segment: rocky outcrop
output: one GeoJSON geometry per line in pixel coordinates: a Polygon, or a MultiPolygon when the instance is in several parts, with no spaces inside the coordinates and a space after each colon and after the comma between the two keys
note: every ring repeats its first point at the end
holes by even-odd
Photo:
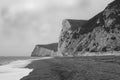
{"type": "Polygon", "coordinates": [[[74,49],[79,42],[77,40],[79,39],[79,35],[78,32],[80,28],[81,27],[83,27],[81,26],[87,22],[86,20],[75,20],[67,19],[63,21],[62,26],[63,26],[62,29],[59,42],[58,47],[58,52],[63,54],[64,55],[69,55],[66,53],[70,53],[69,54],[73,52],[74,50],[74,49]]]}
{"type": "Polygon", "coordinates": [[[34,50],[33,51],[31,56],[34,57],[43,57],[52,56],[56,56],[58,54],[56,53],[57,49],[58,43],[52,43],[54,44],[42,45],[36,45],[34,50]]]}
{"type": "Polygon", "coordinates": [[[87,21],[75,20],[67,20],[63,21],[63,29],[62,29],[60,38],[58,46],[58,51],[64,55],[70,55],[75,56],[83,54],[85,54],[85,52],[91,52],[91,53],[95,52],[95,54],[100,53],[113,52],[120,51],[120,0],[115,0],[115,1],[109,4],[105,9],[105,10],[100,13],[88,21],[86,22],[87,21]]]}

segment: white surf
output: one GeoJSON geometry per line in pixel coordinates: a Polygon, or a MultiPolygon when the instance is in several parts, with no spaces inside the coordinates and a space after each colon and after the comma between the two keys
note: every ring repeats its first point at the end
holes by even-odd
{"type": "MultiPolygon", "coordinates": [[[[20,60],[14,61],[8,64],[0,66],[0,80],[19,80],[25,76],[29,75],[29,73],[33,71],[33,69],[25,68],[25,66],[26,66],[32,62],[34,60],[39,60],[39,59],[30,59],[28,60],[20,60]]],[[[42,59],[49,59],[52,57],[46,57],[44,58],[40,58],[40,60],[42,59]]]]}

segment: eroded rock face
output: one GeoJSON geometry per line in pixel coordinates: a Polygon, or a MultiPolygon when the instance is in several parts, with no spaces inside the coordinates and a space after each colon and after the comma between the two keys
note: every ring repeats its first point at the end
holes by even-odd
{"type": "MultiPolygon", "coordinates": [[[[69,22],[70,21],[66,22],[63,21],[63,29],[61,33],[58,49],[63,55],[69,55],[76,56],[74,55],[84,54],[86,52],[107,52],[120,51],[120,0],[115,0],[115,1],[109,4],[104,11],[103,11],[94,17],[84,24],[79,23],[79,22],[72,25],[69,22]],[[77,24],[81,24],[81,26],[77,26],[77,24]],[[75,26],[74,29],[70,27],[75,26]],[[69,23],[69,25],[65,25],[68,24],[69,23]]],[[[71,23],[75,21],[73,19],[73,21],[71,23]]]]}
{"type": "Polygon", "coordinates": [[[84,20],[73,20],[67,19],[63,21],[62,25],[63,27],[61,33],[59,42],[58,47],[58,52],[63,54],[64,56],[69,54],[66,53],[72,53],[73,52],[75,47],[76,47],[79,42],[76,40],[79,40],[79,35],[80,37],[79,33],[78,33],[81,26],[87,22],[84,20]]]}
{"type": "Polygon", "coordinates": [[[55,56],[58,54],[56,53],[57,49],[58,43],[52,43],[54,44],[42,45],[36,45],[34,50],[33,51],[31,56],[34,57],[42,57],[55,56]]]}

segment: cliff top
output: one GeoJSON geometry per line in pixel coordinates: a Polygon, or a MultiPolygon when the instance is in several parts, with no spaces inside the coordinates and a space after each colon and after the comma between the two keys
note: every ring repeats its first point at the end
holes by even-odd
{"type": "Polygon", "coordinates": [[[88,21],[86,20],[80,20],[70,19],[66,19],[62,21],[64,22],[61,24],[65,25],[67,23],[69,24],[67,26],[71,27],[72,30],[75,30],[83,25],[88,21]]]}

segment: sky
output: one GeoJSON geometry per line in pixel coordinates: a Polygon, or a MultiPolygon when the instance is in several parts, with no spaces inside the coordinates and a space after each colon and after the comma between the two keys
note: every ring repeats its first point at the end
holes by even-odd
{"type": "Polygon", "coordinates": [[[109,3],[114,0],[0,0],[0,56],[30,56],[36,44],[47,44],[51,43],[58,42],[60,33],[62,26],[62,20],[67,19],[76,19],[83,20],[81,19],[87,20],[91,18],[103,10],[107,5],[109,3]]]}

